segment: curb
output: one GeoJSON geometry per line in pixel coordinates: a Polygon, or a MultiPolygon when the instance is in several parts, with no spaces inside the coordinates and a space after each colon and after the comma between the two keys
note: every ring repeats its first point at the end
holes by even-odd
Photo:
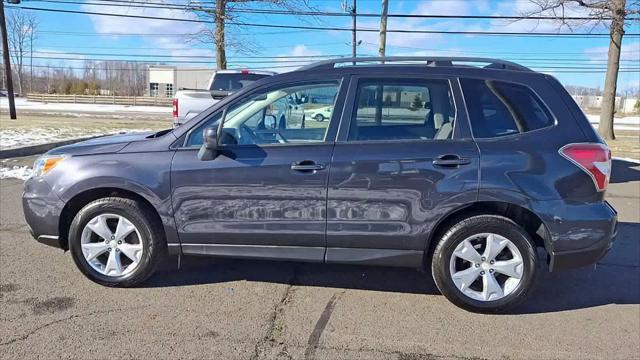
{"type": "Polygon", "coordinates": [[[44,153],[54,148],[79,142],[96,138],[102,136],[96,136],[80,138],[50,143],[36,145],[18,148],[4,150],[0,150],[0,159],[2,159],[27,156],[44,153]]]}

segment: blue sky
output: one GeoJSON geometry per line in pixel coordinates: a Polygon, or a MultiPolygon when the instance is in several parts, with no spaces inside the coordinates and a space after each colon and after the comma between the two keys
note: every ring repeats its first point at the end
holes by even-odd
{"type": "MultiPolygon", "coordinates": [[[[168,21],[110,17],[93,15],[34,12],[40,22],[40,34],[35,47],[40,57],[56,57],[185,61],[191,63],[173,64],[179,66],[214,67],[206,58],[186,58],[185,56],[213,56],[212,46],[184,36],[168,36],[164,34],[193,34],[205,29],[205,24],[168,21]],[[114,33],[154,34],[151,36],[113,36],[114,33]],[[75,55],[70,53],[92,53],[109,55],[75,55]],[[145,57],[152,55],[163,57],[145,57]]],[[[387,40],[387,55],[444,55],[494,57],[511,60],[556,75],[564,85],[602,86],[605,73],[571,73],[564,67],[581,66],[592,70],[605,68],[608,39],[604,37],[575,38],[571,37],[503,37],[437,34],[407,34],[389,33],[387,40]]],[[[255,49],[254,56],[297,56],[350,55],[351,32],[327,30],[317,31],[230,26],[227,37],[236,44],[249,44],[255,49]]],[[[529,0],[478,0],[389,0],[389,13],[476,15],[517,15],[532,8],[529,0]]],[[[467,20],[401,19],[391,18],[387,26],[391,29],[506,31],[557,31],[558,24],[544,21],[467,20]]],[[[176,18],[197,18],[191,13],[176,10],[70,4],[60,4],[23,0],[22,6],[91,11],[176,18]]],[[[351,19],[347,17],[304,18],[282,15],[244,14],[239,20],[252,23],[303,25],[350,28],[351,19]]],[[[262,59],[248,59],[246,54],[230,48],[228,54],[230,66],[248,67],[277,67],[278,72],[294,69],[281,67],[293,64],[262,59]]],[[[640,65],[640,38],[628,36],[623,41],[622,67],[638,69],[640,65]]],[[[363,42],[357,50],[360,55],[377,54],[378,34],[361,32],[357,38],[363,42]]],[[[619,89],[639,88],[640,73],[636,71],[620,73],[619,89]]],[[[341,0],[308,0],[318,10],[341,11],[341,0]]],[[[358,0],[358,11],[365,13],[380,13],[380,0],[358,0]]],[[[82,67],[82,61],[37,59],[33,63],[82,67]]],[[[378,18],[358,19],[358,27],[378,28],[378,18]]],[[[627,27],[628,33],[640,33],[640,20],[627,27]]],[[[591,27],[575,26],[574,32],[587,32],[591,27]]],[[[598,27],[594,32],[607,32],[606,28],[598,27]]],[[[573,11],[571,15],[586,15],[579,11],[573,11]]],[[[252,9],[261,7],[251,4],[252,9]]]]}

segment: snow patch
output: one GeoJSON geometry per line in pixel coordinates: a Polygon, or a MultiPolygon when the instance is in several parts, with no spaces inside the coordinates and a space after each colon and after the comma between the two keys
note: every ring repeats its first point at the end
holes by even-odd
{"type": "Polygon", "coordinates": [[[4,150],[6,149],[30,146],[82,138],[123,133],[144,132],[153,131],[149,128],[131,129],[115,129],[107,128],[85,129],[72,127],[54,128],[42,127],[44,128],[6,129],[0,130],[0,149],[4,150]]]}
{"type": "MultiPolygon", "coordinates": [[[[640,116],[626,116],[628,117],[614,118],[614,130],[633,130],[640,131],[640,116]]],[[[586,114],[587,118],[590,123],[596,128],[600,121],[600,115],[594,114],[586,114]]]]}
{"type": "Polygon", "coordinates": [[[28,166],[21,166],[5,167],[3,165],[0,169],[0,179],[13,178],[22,180],[26,180],[32,175],[33,169],[28,166]]]}
{"type": "MultiPolygon", "coordinates": [[[[166,114],[171,113],[173,107],[167,106],[138,106],[122,105],[100,104],[84,104],[62,103],[48,103],[29,101],[25,98],[15,98],[16,109],[23,111],[49,111],[53,113],[70,112],[108,113],[112,115],[115,113],[133,113],[166,114]]],[[[8,108],[8,102],[7,98],[0,98],[0,106],[4,109],[8,108]]]]}

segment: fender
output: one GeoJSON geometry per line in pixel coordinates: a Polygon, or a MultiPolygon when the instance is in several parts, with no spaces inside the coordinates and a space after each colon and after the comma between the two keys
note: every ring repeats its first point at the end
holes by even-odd
{"type": "Polygon", "coordinates": [[[168,244],[180,244],[176,231],[171,200],[170,175],[170,169],[173,152],[167,151],[141,154],[137,153],[120,153],[116,154],[84,156],[72,156],[51,172],[48,183],[53,184],[52,190],[65,204],[76,196],[86,191],[104,188],[114,188],[132,192],[142,197],[154,207],[161,219],[166,236],[168,244]]]}

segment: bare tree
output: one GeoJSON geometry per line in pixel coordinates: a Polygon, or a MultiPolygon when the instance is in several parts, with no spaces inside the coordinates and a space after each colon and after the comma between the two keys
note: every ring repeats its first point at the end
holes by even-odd
{"type": "Polygon", "coordinates": [[[631,1],[623,0],[529,0],[536,5],[536,9],[523,15],[545,14],[554,16],[561,25],[571,29],[575,24],[567,19],[569,10],[584,9],[593,20],[582,21],[577,25],[584,25],[591,22],[594,28],[601,24],[609,27],[610,37],[607,68],[604,87],[600,121],[598,131],[606,140],[615,140],[613,123],[615,108],[615,101],[620,60],[622,41],[625,30],[625,20],[628,15],[640,14],[640,0],[631,1]]]}
{"type": "Polygon", "coordinates": [[[199,18],[213,22],[212,26],[207,27],[192,37],[192,40],[207,44],[214,44],[216,53],[216,64],[218,69],[227,69],[227,63],[226,50],[229,48],[239,53],[250,54],[257,51],[257,45],[252,41],[241,34],[242,26],[237,24],[243,21],[243,10],[252,5],[261,4],[273,9],[295,10],[310,9],[309,0],[209,0],[212,6],[204,6],[206,1],[199,2],[200,6],[189,6],[186,8],[196,14],[199,18]],[[230,33],[226,30],[229,27],[236,31],[230,33]],[[234,21],[234,25],[227,24],[234,21]]]}
{"type": "Polygon", "coordinates": [[[26,55],[31,53],[32,46],[37,36],[37,31],[38,21],[34,14],[22,11],[10,11],[8,14],[7,25],[8,41],[11,56],[18,82],[19,93],[24,93],[24,70],[25,66],[24,61],[26,55]]]}

